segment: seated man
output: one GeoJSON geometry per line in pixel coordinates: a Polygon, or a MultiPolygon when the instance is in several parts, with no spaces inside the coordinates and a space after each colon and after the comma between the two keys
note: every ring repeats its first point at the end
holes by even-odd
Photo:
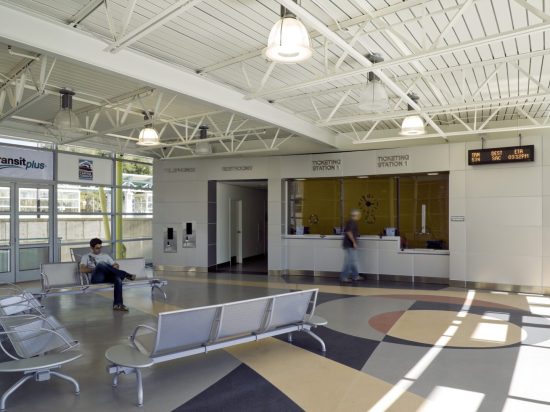
{"type": "Polygon", "coordinates": [[[105,283],[114,283],[114,297],[113,310],[122,311],[128,311],[128,307],[123,304],[122,285],[123,280],[127,278],[135,281],[136,275],[130,274],[119,269],[119,265],[107,254],[101,253],[102,241],[98,238],[93,238],[90,242],[91,252],[82,256],[80,264],[80,271],[83,273],[91,274],[90,281],[92,284],[105,283]]]}

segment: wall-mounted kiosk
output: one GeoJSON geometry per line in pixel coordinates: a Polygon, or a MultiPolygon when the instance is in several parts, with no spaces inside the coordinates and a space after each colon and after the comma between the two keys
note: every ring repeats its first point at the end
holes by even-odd
{"type": "Polygon", "coordinates": [[[177,251],[177,234],[173,227],[166,227],[164,233],[164,253],[176,253],[177,251]]]}
{"type": "Polygon", "coordinates": [[[196,223],[194,222],[184,222],[183,225],[183,242],[182,246],[185,248],[195,248],[196,246],[196,223]]]}

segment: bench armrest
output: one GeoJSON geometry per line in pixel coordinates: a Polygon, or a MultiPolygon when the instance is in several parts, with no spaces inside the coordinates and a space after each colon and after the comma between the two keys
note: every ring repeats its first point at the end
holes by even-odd
{"type": "Polygon", "coordinates": [[[135,343],[135,339],[139,330],[143,328],[156,333],[157,331],[157,329],[153,327],[148,325],[141,324],[137,326],[136,327],[130,337],[130,338],[132,345],[137,349],[138,349],[136,344],[135,343]]]}
{"type": "Polygon", "coordinates": [[[43,291],[46,291],[50,289],[50,286],[48,277],[45,273],[41,272],[40,274],[41,278],[42,288],[43,291]]]}

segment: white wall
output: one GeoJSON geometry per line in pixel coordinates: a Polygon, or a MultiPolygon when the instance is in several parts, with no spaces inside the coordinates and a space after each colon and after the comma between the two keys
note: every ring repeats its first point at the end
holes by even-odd
{"type": "Polygon", "coordinates": [[[267,204],[267,190],[257,189],[244,187],[218,182],[217,185],[217,217],[216,232],[217,264],[228,262],[231,258],[231,255],[236,256],[235,239],[231,242],[230,237],[231,234],[230,225],[236,221],[234,213],[230,218],[231,211],[235,208],[231,206],[232,201],[242,200],[242,249],[243,258],[249,257],[265,253],[265,216],[267,204]],[[232,251],[230,254],[230,247],[232,251]]]}
{"type": "MultiPolygon", "coordinates": [[[[535,162],[514,164],[467,166],[467,153],[469,149],[480,148],[480,142],[458,143],[385,150],[277,157],[155,161],[154,262],[158,265],[174,265],[186,267],[208,267],[208,241],[207,208],[208,180],[221,180],[268,179],[268,270],[279,270],[288,268],[288,242],[283,237],[286,205],[282,187],[282,179],[296,177],[348,176],[407,173],[418,173],[450,170],[449,217],[464,217],[464,222],[454,221],[449,222],[450,238],[450,280],[531,286],[536,289],[550,288],[550,142],[533,132],[523,138],[523,144],[535,144],[535,162]],[[187,219],[197,221],[197,249],[178,250],[177,254],[162,254],[162,229],[170,222],[181,223],[187,219]],[[411,159],[404,167],[380,168],[377,164],[378,157],[409,154],[411,159]],[[311,162],[328,159],[339,164],[334,170],[314,171],[311,162]]],[[[497,147],[517,145],[518,139],[488,139],[486,147],[497,147]]],[[[210,237],[219,237],[215,230],[211,230],[210,237]]]]}
{"type": "MultiPolygon", "coordinates": [[[[543,267],[546,260],[550,237],[545,238],[544,234],[549,233],[550,204],[545,201],[545,193],[550,194],[550,190],[544,184],[544,176],[550,172],[550,153],[546,154],[550,149],[542,137],[528,137],[523,139],[523,144],[535,144],[535,162],[478,166],[467,166],[467,150],[481,147],[479,143],[451,144],[450,201],[450,216],[464,216],[464,222],[450,222],[451,270],[451,280],[510,285],[521,285],[535,288],[550,287],[550,281],[543,279],[543,267]]],[[[487,141],[486,148],[518,145],[518,138],[487,141]]]]}

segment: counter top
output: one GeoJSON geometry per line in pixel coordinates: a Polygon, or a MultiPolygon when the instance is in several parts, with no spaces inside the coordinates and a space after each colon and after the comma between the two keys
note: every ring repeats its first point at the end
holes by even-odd
{"type": "MultiPolygon", "coordinates": [[[[338,240],[342,240],[344,235],[325,235],[311,234],[309,235],[282,235],[282,239],[317,239],[338,240]]],[[[400,240],[400,236],[360,236],[358,240],[376,240],[389,241],[400,240]]]]}
{"type": "Polygon", "coordinates": [[[404,249],[400,251],[397,253],[404,254],[415,254],[434,255],[448,255],[450,254],[449,250],[433,249],[404,249]]]}

